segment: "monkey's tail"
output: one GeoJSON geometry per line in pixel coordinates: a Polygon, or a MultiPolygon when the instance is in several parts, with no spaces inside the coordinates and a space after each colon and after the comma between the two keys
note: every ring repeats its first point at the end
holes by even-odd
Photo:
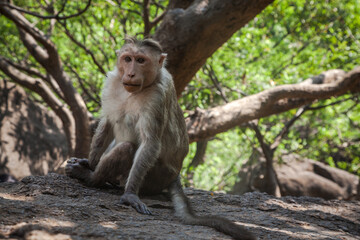
{"type": "Polygon", "coordinates": [[[175,210],[175,214],[180,217],[185,224],[207,226],[229,235],[235,239],[248,240],[252,240],[257,239],[254,235],[243,227],[225,218],[220,217],[216,216],[199,216],[195,215],[189,202],[188,199],[184,193],[181,184],[179,176],[178,179],[171,184],[169,188],[171,196],[172,201],[174,205],[175,210]]]}

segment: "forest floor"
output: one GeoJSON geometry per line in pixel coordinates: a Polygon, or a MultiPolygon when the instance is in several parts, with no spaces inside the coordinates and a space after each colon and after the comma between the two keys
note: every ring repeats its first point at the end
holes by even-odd
{"type": "MultiPolygon", "coordinates": [[[[207,227],[183,225],[174,215],[171,202],[163,195],[143,198],[153,213],[151,216],[138,214],[135,210],[130,207],[121,205],[118,200],[122,190],[113,188],[105,189],[88,188],[78,182],[63,175],[52,173],[45,176],[30,176],[17,183],[0,183],[0,239],[127,239],[232,239],[225,235],[207,227]]],[[[287,197],[277,198],[261,193],[249,193],[241,196],[210,192],[192,189],[186,189],[185,191],[198,215],[213,214],[220,215],[244,225],[248,229],[254,233],[261,239],[360,239],[360,201],[323,200],[319,198],[303,197],[287,197]]]]}

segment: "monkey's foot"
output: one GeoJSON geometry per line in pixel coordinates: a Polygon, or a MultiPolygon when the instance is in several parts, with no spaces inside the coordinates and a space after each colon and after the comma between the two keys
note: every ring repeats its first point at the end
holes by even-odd
{"type": "Polygon", "coordinates": [[[138,212],[142,214],[152,215],[151,211],[148,208],[139,198],[136,194],[130,193],[125,193],[121,196],[120,201],[120,203],[123,204],[132,206],[138,212]]]}
{"type": "Polygon", "coordinates": [[[90,169],[88,160],[86,159],[85,159],[72,158],[67,161],[67,165],[65,167],[65,172],[67,176],[81,180],[87,182],[90,180],[91,171],[90,169]]]}

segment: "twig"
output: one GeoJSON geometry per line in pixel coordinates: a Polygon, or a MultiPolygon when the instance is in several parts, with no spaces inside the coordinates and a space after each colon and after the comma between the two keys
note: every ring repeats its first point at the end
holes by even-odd
{"type": "Polygon", "coordinates": [[[274,152],[281,142],[281,141],[283,138],[288,132],[290,128],[295,122],[295,121],[299,119],[303,113],[309,109],[309,105],[307,105],[299,108],[298,110],[291,120],[286,123],[284,127],[281,131],[275,138],[273,142],[273,144],[271,144],[270,149],[274,152]]]}
{"type": "Polygon", "coordinates": [[[100,71],[101,73],[105,75],[106,73],[106,72],[101,65],[97,60],[94,55],[92,51],[85,46],[85,45],[81,43],[77,40],[75,38],[69,31],[67,27],[66,28],[66,23],[60,22],[59,20],[60,25],[63,26],[65,34],[76,44],[81,48],[88,54],[90,55],[93,61],[100,71]]]}
{"type": "Polygon", "coordinates": [[[225,102],[227,103],[229,102],[222,89],[219,82],[214,70],[213,69],[211,65],[204,65],[203,69],[207,71],[208,72],[207,76],[208,75],[210,79],[213,83],[217,90],[219,91],[220,95],[225,102]]]}
{"type": "Polygon", "coordinates": [[[85,95],[89,97],[89,99],[90,99],[96,103],[100,106],[101,106],[101,102],[98,96],[94,97],[88,90],[85,86],[84,83],[84,79],[80,77],[78,73],[72,68],[70,64],[66,64],[66,65],[75,76],[77,78],[81,88],[85,94],[85,95]]]}
{"type": "Polygon", "coordinates": [[[328,106],[332,106],[338,104],[349,100],[353,100],[357,98],[357,96],[353,97],[355,96],[350,97],[345,99],[343,99],[339,100],[331,103],[315,107],[309,107],[308,110],[317,110],[328,107],[328,106]]]}
{"type": "Polygon", "coordinates": [[[24,9],[17,6],[13,5],[9,3],[1,2],[0,5],[5,6],[23,13],[27,14],[43,19],[50,19],[65,20],[71,18],[76,17],[82,14],[89,8],[91,4],[91,0],[88,0],[86,7],[82,10],[75,14],[74,14],[67,16],[59,16],[60,13],[63,12],[64,9],[66,4],[64,3],[61,9],[57,14],[48,16],[44,16],[40,14],[34,12],[28,11],[24,9]]]}

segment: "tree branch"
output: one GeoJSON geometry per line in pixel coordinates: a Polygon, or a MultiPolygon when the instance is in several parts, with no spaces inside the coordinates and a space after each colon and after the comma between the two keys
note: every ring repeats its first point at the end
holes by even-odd
{"type": "MultiPolygon", "coordinates": [[[[219,94],[226,103],[228,103],[229,102],[221,87],[215,72],[212,66],[210,64],[209,66],[205,65],[203,66],[203,70],[206,70],[208,76],[213,83],[216,89],[218,90],[219,94]]],[[[206,75],[205,71],[204,72],[206,75]]]]}
{"type": "Polygon", "coordinates": [[[345,94],[347,92],[360,92],[360,67],[357,67],[346,74],[338,70],[331,70],[323,73],[316,77],[322,79],[323,84],[318,84],[312,79],[308,79],[301,83],[297,84],[279,86],[229,103],[224,105],[215,107],[207,110],[198,109],[186,119],[189,136],[191,142],[208,138],[252,120],[276,114],[311,103],[315,100],[328,98],[345,94]]]}
{"type": "MultiPolygon", "coordinates": [[[[72,68],[70,64],[66,64],[67,66],[70,70],[75,76],[77,78],[81,88],[87,97],[96,103],[100,106],[101,106],[101,99],[99,99],[98,95],[94,96],[90,93],[84,84],[84,79],[80,77],[80,75],[72,68]]],[[[95,92],[94,90],[93,92],[95,92]]]]}
{"type": "Polygon", "coordinates": [[[280,197],[281,195],[278,182],[276,173],[273,167],[273,160],[274,150],[276,149],[271,149],[269,145],[265,142],[264,138],[259,129],[255,123],[252,122],[248,125],[255,131],[256,137],[259,142],[261,148],[266,160],[266,169],[265,180],[266,178],[265,185],[265,191],[269,194],[273,195],[278,196],[280,197]]]}
{"type": "Polygon", "coordinates": [[[143,11],[142,13],[142,17],[144,25],[144,36],[147,37],[149,36],[151,29],[151,25],[150,21],[149,16],[150,0],[144,0],[142,4],[143,11]]]}
{"type": "Polygon", "coordinates": [[[50,85],[52,90],[62,99],[64,99],[64,97],[61,91],[61,90],[55,80],[49,75],[45,75],[41,73],[38,69],[26,66],[25,64],[21,64],[15,63],[1,56],[0,57],[1,58],[9,64],[20,71],[26,72],[26,73],[30,75],[35,76],[42,79],[42,80],[46,82],[50,85]]]}
{"type": "Polygon", "coordinates": [[[17,63],[13,62],[8,59],[5,58],[1,56],[0,57],[1,58],[9,64],[21,71],[23,71],[30,75],[31,75],[35,76],[44,80],[46,79],[46,76],[39,71],[38,69],[26,66],[24,63],[17,63]]]}
{"type": "MultiPolygon", "coordinates": [[[[22,40],[25,46],[33,56],[55,80],[59,86],[63,94],[64,100],[69,106],[75,121],[76,141],[74,154],[78,157],[86,157],[89,151],[90,143],[89,123],[87,107],[84,101],[74,88],[70,79],[64,70],[62,64],[60,57],[54,43],[43,34],[40,30],[35,27],[23,16],[16,10],[0,5],[0,13],[14,22],[19,30],[21,40],[22,40]],[[44,48],[41,47],[38,43],[42,44],[44,48]]],[[[73,148],[73,146],[69,146],[69,148],[73,148]]]]}
{"type": "Polygon", "coordinates": [[[151,28],[152,28],[158,24],[165,16],[167,12],[168,11],[164,11],[162,14],[156,17],[150,22],[151,26],[151,28]]]}
{"type": "Polygon", "coordinates": [[[271,150],[274,151],[276,150],[284,136],[287,134],[291,126],[295,123],[297,119],[299,119],[302,115],[304,113],[309,109],[309,105],[305,106],[300,107],[296,113],[291,120],[286,123],[284,127],[281,131],[276,137],[270,147],[271,150]]]}
{"type": "MultiPolygon", "coordinates": [[[[0,13],[14,22],[18,28],[19,29],[21,29],[32,36],[38,42],[43,45],[46,50],[51,50],[54,48],[54,44],[46,37],[44,33],[37,28],[32,25],[23,15],[16,10],[12,9],[0,4],[0,13]]],[[[40,49],[38,46],[38,51],[40,51],[40,49]]]]}
{"type": "Polygon", "coordinates": [[[101,64],[99,63],[95,57],[95,56],[91,50],[87,48],[84,44],[81,43],[77,40],[75,38],[70,32],[66,26],[66,24],[61,22],[60,23],[60,24],[64,29],[65,34],[77,45],[81,48],[89,55],[90,55],[93,61],[98,68],[101,73],[105,75],[106,73],[106,72],[103,68],[101,64]]]}
{"type": "Polygon", "coordinates": [[[56,14],[55,15],[45,16],[42,15],[34,12],[28,11],[24,9],[6,2],[0,2],[0,6],[4,6],[18,11],[23,13],[27,14],[43,19],[52,19],[63,20],[71,18],[78,16],[82,14],[89,8],[91,4],[91,0],[88,0],[87,4],[84,9],[79,11],[78,13],[67,16],[59,16],[60,13],[63,12],[64,9],[66,4],[64,3],[61,10],[56,14]]]}

